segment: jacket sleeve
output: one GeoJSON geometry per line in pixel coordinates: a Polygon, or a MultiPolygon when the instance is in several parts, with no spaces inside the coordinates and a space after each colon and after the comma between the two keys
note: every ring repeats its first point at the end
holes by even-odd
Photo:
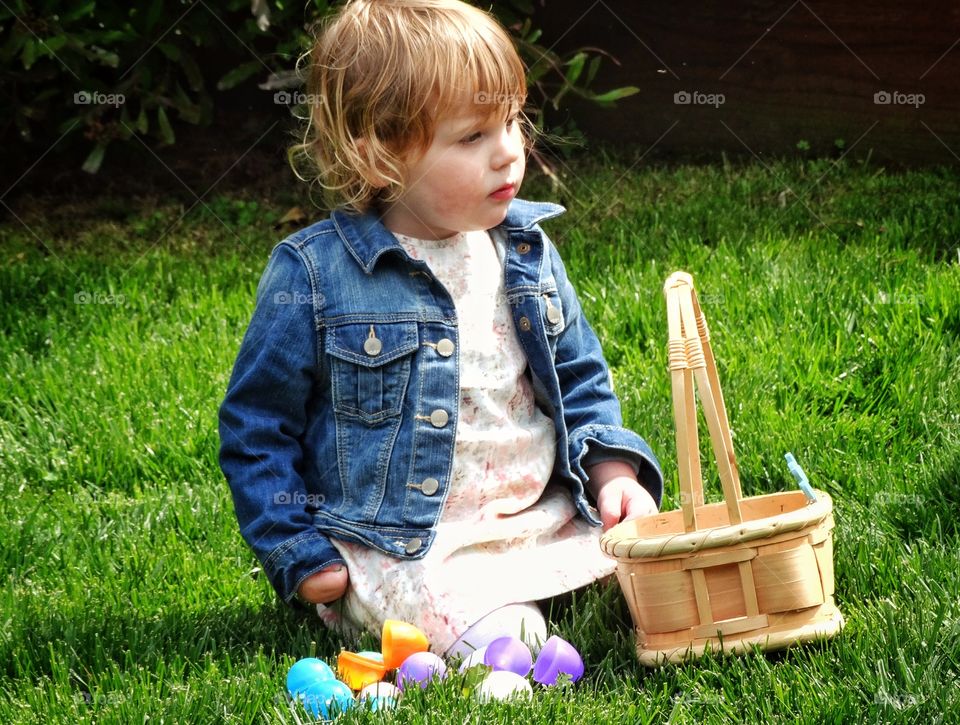
{"type": "Polygon", "coordinates": [[[258,285],[255,310],[240,347],[224,399],[219,409],[220,465],[231,490],[241,534],[256,555],[270,581],[282,599],[290,604],[301,582],[312,573],[343,560],[330,541],[313,526],[309,500],[301,474],[304,457],[300,441],[306,425],[306,405],[312,389],[317,368],[317,334],[314,322],[313,292],[305,264],[296,251],[283,242],[275,248],[258,285]]]}
{"type": "Polygon", "coordinates": [[[604,358],[600,342],[585,317],[575,291],[567,276],[563,263],[555,247],[544,235],[564,316],[564,328],[558,335],[555,363],[562,398],[569,459],[572,472],[585,484],[587,480],[586,467],[605,460],[622,460],[633,466],[640,482],[649,492],[659,508],[663,492],[663,478],[659,463],[646,441],[634,432],[623,427],[620,403],[613,392],[610,371],[604,358]]]}

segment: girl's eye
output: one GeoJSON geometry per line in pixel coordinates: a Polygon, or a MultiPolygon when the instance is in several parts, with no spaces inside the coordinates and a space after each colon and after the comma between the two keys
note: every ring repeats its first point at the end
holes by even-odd
{"type": "MultiPolygon", "coordinates": [[[[483,132],[478,131],[467,136],[461,139],[460,143],[465,144],[472,144],[483,136],[483,132]]],[[[515,115],[508,118],[505,122],[505,126],[509,129],[516,123],[517,116],[515,115]]]]}

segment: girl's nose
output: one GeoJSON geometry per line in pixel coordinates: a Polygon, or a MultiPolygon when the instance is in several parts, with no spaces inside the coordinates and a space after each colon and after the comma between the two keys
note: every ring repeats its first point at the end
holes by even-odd
{"type": "Polygon", "coordinates": [[[496,168],[501,168],[509,165],[515,162],[520,158],[522,150],[522,141],[519,134],[516,130],[516,120],[512,125],[507,128],[506,124],[500,133],[494,155],[492,159],[492,165],[496,168]]]}

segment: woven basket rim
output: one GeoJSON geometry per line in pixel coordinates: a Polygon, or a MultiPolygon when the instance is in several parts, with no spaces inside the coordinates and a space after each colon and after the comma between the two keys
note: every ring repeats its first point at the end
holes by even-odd
{"type": "MultiPolygon", "coordinates": [[[[670,555],[689,553],[740,544],[802,530],[819,524],[831,515],[833,507],[831,496],[821,490],[815,489],[817,500],[792,511],[731,525],[651,537],[623,536],[619,530],[630,528],[634,522],[625,522],[612,528],[601,537],[600,544],[605,554],[620,561],[644,559],[655,559],[670,555]]],[[[785,491],[745,499],[772,498],[786,495],[795,496],[798,491],[785,491]]],[[[655,518],[664,514],[658,513],[644,518],[655,518]]]]}

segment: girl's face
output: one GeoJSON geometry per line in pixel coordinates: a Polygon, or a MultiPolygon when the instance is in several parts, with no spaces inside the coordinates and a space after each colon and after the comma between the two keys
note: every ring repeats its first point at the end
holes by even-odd
{"type": "Polygon", "coordinates": [[[445,239],[459,232],[489,229],[501,223],[505,217],[508,205],[519,189],[525,170],[524,144],[515,113],[505,121],[495,118],[484,121],[474,114],[441,120],[437,125],[433,141],[423,156],[409,166],[405,194],[386,209],[381,220],[390,231],[422,239],[445,239]],[[512,184],[512,190],[503,188],[512,184]]]}

